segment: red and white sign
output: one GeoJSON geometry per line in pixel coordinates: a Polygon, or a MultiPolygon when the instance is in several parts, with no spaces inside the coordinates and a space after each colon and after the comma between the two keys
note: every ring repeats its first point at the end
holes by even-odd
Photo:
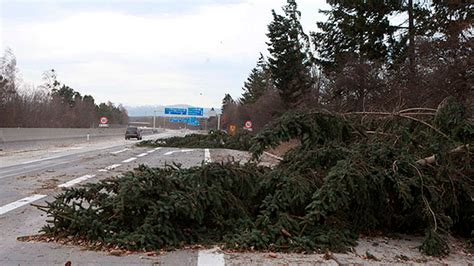
{"type": "Polygon", "coordinates": [[[250,121],[246,121],[244,125],[244,128],[247,129],[251,129],[252,127],[252,122],[250,121]]]}
{"type": "Polygon", "coordinates": [[[107,124],[108,122],[108,118],[104,116],[102,117],[100,117],[100,123],[103,124],[107,124]]]}

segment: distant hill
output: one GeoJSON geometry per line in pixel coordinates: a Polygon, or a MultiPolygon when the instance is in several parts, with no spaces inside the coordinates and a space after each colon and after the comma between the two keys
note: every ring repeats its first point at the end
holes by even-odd
{"type": "MultiPolygon", "coordinates": [[[[125,106],[126,110],[128,111],[128,115],[131,117],[140,117],[153,116],[156,109],[157,113],[157,117],[158,116],[164,112],[163,110],[167,107],[182,108],[192,107],[191,105],[183,104],[175,104],[177,105],[172,105],[164,106],[160,105],[152,106],[154,105],[134,106],[125,106]]],[[[204,114],[206,115],[211,109],[212,108],[204,108],[204,114]]],[[[219,113],[221,113],[221,112],[220,108],[216,108],[215,111],[219,113]]]]}

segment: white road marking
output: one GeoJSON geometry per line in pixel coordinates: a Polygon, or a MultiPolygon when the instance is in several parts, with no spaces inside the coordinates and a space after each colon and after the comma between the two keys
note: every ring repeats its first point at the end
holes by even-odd
{"type": "Polygon", "coordinates": [[[150,154],[161,149],[163,147],[159,147],[157,148],[156,148],[147,152],[148,153],[150,154]]]}
{"type": "Polygon", "coordinates": [[[209,163],[212,162],[210,155],[210,151],[209,149],[205,149],[204,152],[204,159],[205,163],[209,163]]]}
{"type": "Polygon", "coordinates": [[[147,152],[137,155],[137,157],[142,157],[148,155],[148,153],[147,152]]]}
{"type": "Polygon", "coordinates": [[[97,170],[100,172],[106,172],[114,169],[122,165],[120,164],[115,164],[108,166],[103,169],[97,170]]]}
{"type": "Polygon", "coordinates": [[[220,249],[216,248],[212,249],[199,251],[197,265],[200,266],[223,266],[225,265],[224,254],[220,252],[220,249]]]}
{"type": "Polygon", "coordinates": [[[136,157],[132,157],[128,159],[127,159],[121,162],[124,163],[128,163],[133,161],[137,159],[136,157]]]}
{"type": "Polygon", "coordinates": [[[35,160],[24,162],[20,164],[28,164],[42,161],[54,159],[59,158],[64,156],[51,156],[53,157],[49,157],[35,160]]]}
{"type": "Polygon", "coordinates": [[[163,154],[166,155],[170,155],[175,153],[184,152],[190,152],[195,150],[192,149],[184,149],[180,150],[170,151],[163,154]]]}
{"type": "Polygon", "coordinates": [[[113,152],[109,152],[112,154],[118,154],[126,151],[130,149],[126,148],[125,149],[113,152]]]}
{"type": "Polygon", "coordinates": [[[50,152],[57,153],[70,150],[79,150],[85,148],[83,147],[71,147],[62,149],[58,150],[54,150],[50,152]]]}
{"type": "Polygon", "coordinates": [[[114,164],[105,168],[107,170],[112,170],[122,165],[120,164],[114,164]]]}
{"type": "Polygon", "coordinates": [[[58,187],[62,187],[65,188],[70,187],[76,184],[91,178],[95,177],[95,175],[85,175],[80,177],[67,182],[62,184],[58,185],[58,187]]]}
{"type": "Polygon", "coordinates": [[[31,196],[30,196],[16,201],[0,207],[0,215],[4,214],[15,209],[33,202],[35,201],[43,198],[47,196],[45,195],[37,195],[39,194],[31,196]]]}

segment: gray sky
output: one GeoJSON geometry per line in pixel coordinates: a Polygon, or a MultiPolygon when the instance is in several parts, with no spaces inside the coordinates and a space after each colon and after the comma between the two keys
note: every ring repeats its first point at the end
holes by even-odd
{"type": "MultiPolygon", "coordinates": [[[[58,72],[59,80],[83,94],[92,94],[98,103],[108,100],[126,105],[163,105],[185,103],[197,106],[220,106],[224,93],[229,93],[235,98],[240,96],[243,83],[254,66],[261,52],[266,54],[267,26],[272,21],[271,8],[281,13],[281,7],[287,2],[283,0],[132,0],[125,1],[113,0],[55,1],[51,0],[0,0],[0,49],[10,47],[16,56],[23,81],[35,85],[41,84],[41,74],[46,70],[53,68],[58,72]]],[[[298,0],[299,8],[302,13],[302,23],[306,31],[316,30],[316,20],[323,20],[318,10],[328,8],[324,0],[298,0]]]]}

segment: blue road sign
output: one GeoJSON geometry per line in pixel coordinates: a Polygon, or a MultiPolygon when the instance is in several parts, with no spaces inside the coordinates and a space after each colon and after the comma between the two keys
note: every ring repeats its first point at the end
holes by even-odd
{"type": "Polygon", "coordinates": [[[164,113],[167,115],[186,115],[187,113],[187,109],[185,108],[165,108],[164,113]]]}
{"type": "Polygon", "coordinates": [[[189,125],[195,126],[199,126],[200,124],[200,122],[194,117],[188,117],[186,118],[171,118],[168,120],[172,123],[187,123],[189,125]]]}
{"type": "Polygon", "coordinates": [[[179,123],[184,122],[183,119],[184,118],[170,118],[169,122],[170,121],[172,123],[179,123]]]}
{"type": "Polygon", "coordinates": [[[187,122],[188,125],[199,126],[200,124],[198,120],[194,117],[189,117],[186,122],[187,122]]]}
{"type": "Polygon", "coordinates": [[[195,107],[189,107],[188,110],[188,115],[191,116],[203,116],[204,114],[204,110],[203,108],[195,107]]]}

